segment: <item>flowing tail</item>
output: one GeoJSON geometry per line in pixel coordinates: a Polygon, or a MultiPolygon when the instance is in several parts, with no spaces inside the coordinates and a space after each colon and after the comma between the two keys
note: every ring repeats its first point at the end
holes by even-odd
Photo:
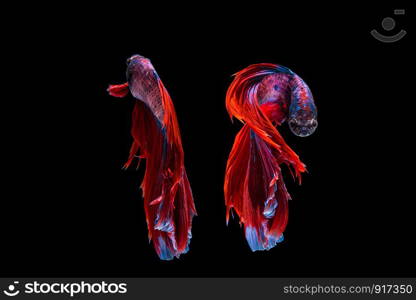
{"type": "MultiPolygon", "coordinates": [[[[147,105],[140,101],[136,101],[132,114],[132,123],[131,132],[133,139],[129,157],[123,168],[128,168],[136,157],[142,158],[146,159],[146,170],[141,187],[143,191],[144,203],[149,236],[160,259],[170,260],[188,251],[191,237],[192,218],[196,213],[192,193],[184,165],[184,156],[178,124],[172,101],[167,91],[159,79],[159,87],[165,112],[163,124],[158,121],[147,105]],[[136,155],[140,150],[140,156],[136,155]]],[[[125,95],[119,90],[122,85],[110,86],[108,90],[111,95],[125,95]]]]}
{"type": "Polygon", "coordinates": [[[292,72],[286,68],[271,64],[256,64],[248,67],[237,73],[227,92],[226,99],[226,107],[231,117],[235,117],[245,124],[237,135],[227,163],[224,187],[226,207],[226,218],[228,224],[231,208],[235,211],[244,225],[245,236],[252,251],[270,249],[283,240],[283,233],[286,227],[288,219],[288,201],[290,197],[284,183],[280,166],[284,164],[288,166],[292,173],[301,183],[301,173],[306,171],[306,168],[294,151],[289,147],[266,114],[262,111],[257,98],[258,85],[265,76],[281,72],[292,72]]]}

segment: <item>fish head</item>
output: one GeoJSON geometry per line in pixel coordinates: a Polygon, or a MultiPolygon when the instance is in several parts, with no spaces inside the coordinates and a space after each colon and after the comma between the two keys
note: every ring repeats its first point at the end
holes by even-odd
{"type": "Polygon", "coordinates": [[[137,54],[136,54],[134,55],[133,55],[126,60],[126,63],[128,66],[132,64],[138,64],[143,66],[144,67],[149,67],[151,64],[150,59],[147,58],[141,55],[137,54]]]}
{"type": "Polygon", "coordinates": [[[293,134],[300,137],[306,137],[314,133],[318,125],[316,112],[312,110],[305,109],[301,109],[290,115],[288,121],[289,127],[293,134]]]}
{"type": "Polygon", "coordinates": [[[147,58],[138,54],[137,54],[130,57],[126,60],[127,68],[127,78],[130,78],[133,74],[141,76],[145,76],[149,74],[150,73],[155,73],[155,70],[150,60],[150,59],[147,58]]]}

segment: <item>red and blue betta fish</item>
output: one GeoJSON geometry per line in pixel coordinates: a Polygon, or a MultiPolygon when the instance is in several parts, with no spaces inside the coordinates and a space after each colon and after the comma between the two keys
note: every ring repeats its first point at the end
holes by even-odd
{"type": "Polygon", "coordinates": [[[146,158],[146,170],[141,187],[143,191],[144,203],[149,236],[160,259],[170,260],[188,251],[191,234],[192,219],[196,212],[190,186],[184,165],[184,156],[179,128],[172,100],[149,59],[139,55],[134,55],[127,60],[127,83],[119,85],[111,85],[108,89],[109,94],[116,97],[124,97],[130,92],[136,100],[132,115],[132,123],[131,132],[133,140],[128,160],[125,164],[125,168],[129,167],[140,149],[141,158],[146,158]]]}
{"type": "Polygon", "coordinates": [[[306,171],[306,167],[300,160],[298,156],[286,143],[276,128],[284,122],[288,122],[290,130],[296,135],[302,137],[311,135],[317,127],[317,111],[310,89],[302,79],[288,68],[270,63],[253,64],[237,73],[226,94],[226,106],[228,113],[241,121],[244,125],[237,135],[227,163],[224,187],[226,207],[227,211],[226,218],[228,223],[230,211],[232,207],[244,225],[245,236],[252,251],[270,249],[283,240],[283,233],[286,227],[288,219],[288,201],[290,197],[284,183],[280,166],[284,164],[288,166],[292,173],[301,183],[301,173],[306,171]]]}

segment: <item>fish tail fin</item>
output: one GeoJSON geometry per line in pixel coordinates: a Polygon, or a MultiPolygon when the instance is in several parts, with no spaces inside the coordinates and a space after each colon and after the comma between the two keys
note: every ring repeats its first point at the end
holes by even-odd
{"type": "Polygon", "coordinates": [[[128,83],[123,83],[125,84],[113,85],[109,85],[109,88],[108,86],[107,91],[111,96],[120,98],[124,97],[128,94],[129,90],[128,83]]]}
{"type": "Polygon", "coordinates": [[[306,171],[306,168],[294,151],[289,147],[273,124],[260,108],[257,97],[257,89],[260,82],[265,76],[279,72],[287,72],[287,69],[281,69],[278,65],[268,64],[257,64],[249,67],[237,73],[227,92],[226,101],[226,107],[231,117],[235,117],[245,123],[243,127],[237,135],[227,163],[224,186],[227,214],[226,212],[227,223],[231,208],[236,212],[244,226],[245,235],[250,247],[253,251],[270,249],[283,239],[283,233],[287,225],[288,213],[288,201],[290,197],[284,183],[280,166],[282,163],[288,165],[300,182],[301,178],[301,173],[306,171]]]}
{"type": "MultiPolygon", "coordinates": [[[[140,157],[146,159],[146,170],[141,187],[143,191],[145,211],[149,234],[149,238],[153,243],[155,249],[160,259],[169,260],[187,252],[191,236],[192,219],[196,212],[191,189],[184,165],[184,158],[176,116],[167,116],[170,122],[161,124],[146,105],[140,101],[136,101],[132,116],[132,124],[131,133],[134,141],[131,147],[129,158],[125,166],[129,167],[139,148],[141,153],[140,157]]],[[[173,104],[169,103],[173,108],[169,111],[165,110],[165,114],[174,114],[173,104]]],[[[170,98],[163,100],[170,102],[170,98]]]]}
{"type": "Polygon", "coordinates": [[[278,153],[260,137],[259,137],[246,123],[237,135],[227,163],[224,188],[226,204],[226,217],[228,222],[230,211],[234,209],[244,227],[246,239],[252,251],[263,250],[268,250],[283,240],[283,233],[287,224],[288,214],[288,201],[290,197],[286,190],[278,160],[278,153]]]}

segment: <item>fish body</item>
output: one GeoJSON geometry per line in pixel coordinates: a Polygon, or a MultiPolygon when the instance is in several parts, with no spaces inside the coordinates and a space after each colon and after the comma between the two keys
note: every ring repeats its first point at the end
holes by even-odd
{"type": "Polygon", "coordinates": [[[260,81],[257,94],[258,101],[262,110],[267,116],[272,121],[279,125],[287,121],[292,132],[298,136],[307,136],[313,133],[317,127],[317,111],[311,91],[305,82],[297,75],[287,68],[278,65],[277,69],[279,73],[267,75],[260,81]]]}
{"type": "Polygon", "coordinates": [[[129,167],[135,158],[140,157],[146,159],[146,170],[141,187],[143,191],[144,204],[149,236],[160,259],[170,260],[188,251],[191,237],[192,220],[196,213],[191,189],[184,165],[184,155],[179,128],[173,104],[168,92],[156,72],[150,60],[140,55],[134,55],[127,60],[127,82],[120,85],[111,85],[108,89],[109,94],[116,97],[125,97],[130,93],[136,100],[132,115],[132,123],[131,132],[133,139],[129,157],[124,168],[129,167]],[[140,156],[136,155],[140,152],[140,156]]]}
{"type": "Polygon", "coordinates": [[[159,88],[159,77],[150,60],[149,59],[139,55],[135,55],[128,59],[128,64],[126,73],[128,85],[131,93],[135,98],[141,100],[147,105],[158,120],[163,124],[164,111],[161,92],[159,88]]]}
{"type": "Polygon", "coordinates": [[[269,75],[262,79],[259,85],[257,95],[258,101],[260,105],[263,112],[267,115],[269,119],[275,122],[279,125],[286,121],[288,113],[289,106],[290,92],[290,78],[287,74],[283,73],[269,75]]]}

